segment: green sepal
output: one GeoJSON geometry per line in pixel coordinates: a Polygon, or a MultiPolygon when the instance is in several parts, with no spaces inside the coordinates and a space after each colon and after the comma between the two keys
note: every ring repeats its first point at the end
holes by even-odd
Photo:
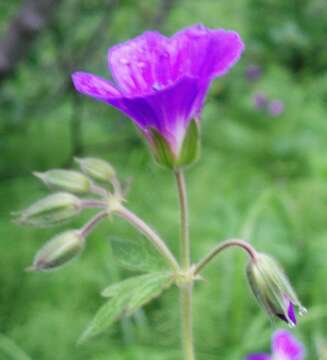
{"type": "Polygon", "coordinates": [[[174,166],[178,168],[183,167],[190,165],[198,159],[200,152],[200,133],[199,128],[195,120],[192,120],[189,125],[186,132],[180,152],[179,156],[176,162],[176,166],[174,166]]]}
{"type": "Polygon", "coordinates": [[[150,130],[152,138],[153,147],[154,151],[153,150],[154,157],[157,163],[162,166],[168,168],[173,169],[174,167],[175,161],[176,161],[170,145],[167,141],[156,129],[152,128],[148,129],[150,130]]]}

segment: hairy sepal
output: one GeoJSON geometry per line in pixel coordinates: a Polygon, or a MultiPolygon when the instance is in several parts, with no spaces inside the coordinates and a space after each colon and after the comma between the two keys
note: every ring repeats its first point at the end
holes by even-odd
{"type": "Polygon", "coordinates": [[[176,162],[176,167],[178,168],[188,166],[195,162],[198,158],[200,153],[200,133],[198,125],[195,120],[192,120],[189,125],[186,132],[178,158],[176,162]]]}
{"type": "Polygon", "coordinates": [[[200,133],[198,125],[195,120],[192,120],[189,125],[187,129],[181,146],[178,155],[174,153],[172,148],[168,141],[155,129],[151,128],[150,130],[154,157],[157,163],[162,166],[174,170],[188,166],[195,162],[198,159],[200,151],[200,133]]]}
{"type": "Polygon", "coordinates": [[[153,154],[155,159],[158,164],[166,168],[173,169],[175,165],[175,160],[176,162],[175,156],[171,148],[171,146],[168,142],[156,129],[152,128],[150,130],[153,150],[153,154]]]}

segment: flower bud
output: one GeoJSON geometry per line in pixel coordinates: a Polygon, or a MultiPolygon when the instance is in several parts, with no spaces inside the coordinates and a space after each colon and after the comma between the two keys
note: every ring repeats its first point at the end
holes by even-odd
{"type": "Polygon", "coordinates": [[[296,306],[301,314],[307,311],[305,309],[301,304],[298,299],[296,294],[283,271],[273,258],[265,254],[258,253],[256,257],[250,260],[247,269],[247,275],[250,286],[254,293],[258,301],[270,315],[276,316],[287,323],[291,326],[295,326],[297,322],[295,311],[296,306]]]}
{"type": "Polygon", "coordinates": [[[80,232],[75,230],[71,230],[58,235],[53,238],[42,247],[37,253],[33,261],[33,265],[25,270],[32,271],[50,271],[58,268],[61,266],[66,264],[78,256],[82,251],[84,249],[85,239],[82,237],[80,232]]]}
{"type": "Polygon", "coordinates": [[[115,177],[115,171],[113,167],[107,162],[101,159],[100,159],[89,157],[85,158],[75,158],[75,159],[79,164],[83,172],[97,180],[104,181],[110,181],[110,180],[114,175],[115,177]]]}
{"type": "Polygon", "coordinates": [[[75,193],[86,193],[90,191],[91,185],[91,181],[85,175],[80,173],[76,171],[59,169],[53,169],[43,173],[35,172],[34,175],[41,179],[45,184],[51,188],[59,189],[75,193]]]}
{"type": "Polygon", "coordinates": [[[69,219],[79,214],[81,210],[82,206],[80,199],[73,195],[68,193],[55,193],[44,198],[31,205],[30,207],[18,213],[17,223],[43,227],[54,225],[69,219]]]}

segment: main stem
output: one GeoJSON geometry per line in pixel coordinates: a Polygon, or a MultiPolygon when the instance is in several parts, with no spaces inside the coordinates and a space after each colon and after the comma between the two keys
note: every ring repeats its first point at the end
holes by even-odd
{"type": "MultiPolygon", "coordinates": [[[[188,209],[186,185],[184,175],[182,170],[176,170],[175,174],[176,178],[179,197],[180,209],[180,224],[181,228],[180,235],[181,244],[180,251],[182,269],[186,273],[190,274],[190,262],[191,264],[190,253],[189,226],[188,219],[188,209]]],[[[182,333],[182,342],[184,354],[184,360],[195,360],[193,344],[192,321],[192,303],[193,281],[192,278],[184,284],[180,285],[180,301],[181,311],[182,333]]]]}
{"type": "Polygon", "coordinates": [[[181,309],[182,331],[182,342],[184,354],[184,360],[195,360],[195,357],[193,345],[192,317],[192,300],[193,284],[192,282],[186,285],[182,285],[180,289],[180,303],[181,309]]]}

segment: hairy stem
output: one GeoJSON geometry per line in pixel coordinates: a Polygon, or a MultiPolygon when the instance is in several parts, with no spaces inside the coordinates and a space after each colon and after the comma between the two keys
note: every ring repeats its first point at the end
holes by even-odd
{"type": "Polygon", "coordinates": [[[135,214],[126,208],[121,206],[114,212],[119,216],[128,222],[147,237],[157,249],[160,253],[166,260],[170,266],[175,272],[179,272],[180,268],[174,256],[169,249],[165,243],[153,229],[149,226],[140,218],[135,214]]]}
{"type": "Polygon", "coordinates": [[[181,286],[180,291],[180,304],[181,308],[182,330],[182,342],[184,354],[184,360],[195,360],[193,345],[192,317],[192,302],[193,282],[189,282],[191,283],[181,286]]]}
{"type": "Polygon", "coordinates": [[[101,221],[102,220],[109,215],[109,212],[105,210],[98,213],[87,223],[86,223],[80,231],[81,234],[84,238],[90,234],[90,232],[94,230],[94,229],[101,221]]]}
{"type": "Polygon", "coordinates": [[[81,206],[84,208],[106,208],[108,206],[107,202],[102,200],[88,199],[84,199],[82,200],[81,201],[81,206]]]}
{"type": "Polygon", "coordinates": [[[223,242],[219,244],[210,251],[209,254],[204,257],[195,267],[193,273],[195,275],[199,274],[204,267],[217,255],[222,251],[230,247],[239,247],[246,251],[251,258],[254,259],[256,258],[256,250],[247,242],[243,240],[237,239],[231,239],[223,242]]]}
{"type": "Polygon", "coordinates": [[[186,186],[185,178],[182,170],[177,170],[175,173],[178,191],[180,208],[180,228],[181,226],[180,235],[181,244],[180,251],[181,263],[184,270],[188,269],[190,265],[190,248],[189,233],[188,210],[188,206],[186,186]]]}
{"type": "MultiPolygon", "coordinates": [[[[179,198],[180,210],[180,251],[181,265],[184,271],[185,272],[189,273],[191,260],[190,253],[189,227],[188,214],[188,204],[185,178],[183,171],[179,169],[175,173],[179,198]]],[[[182,330],[182,341],[184,356],[184,360],[195,360],[193,344],[192,317],[192,303],[193,279],[190,279],[186,284],[182,284],[180,288],[180,299],[182,330]]]]}

